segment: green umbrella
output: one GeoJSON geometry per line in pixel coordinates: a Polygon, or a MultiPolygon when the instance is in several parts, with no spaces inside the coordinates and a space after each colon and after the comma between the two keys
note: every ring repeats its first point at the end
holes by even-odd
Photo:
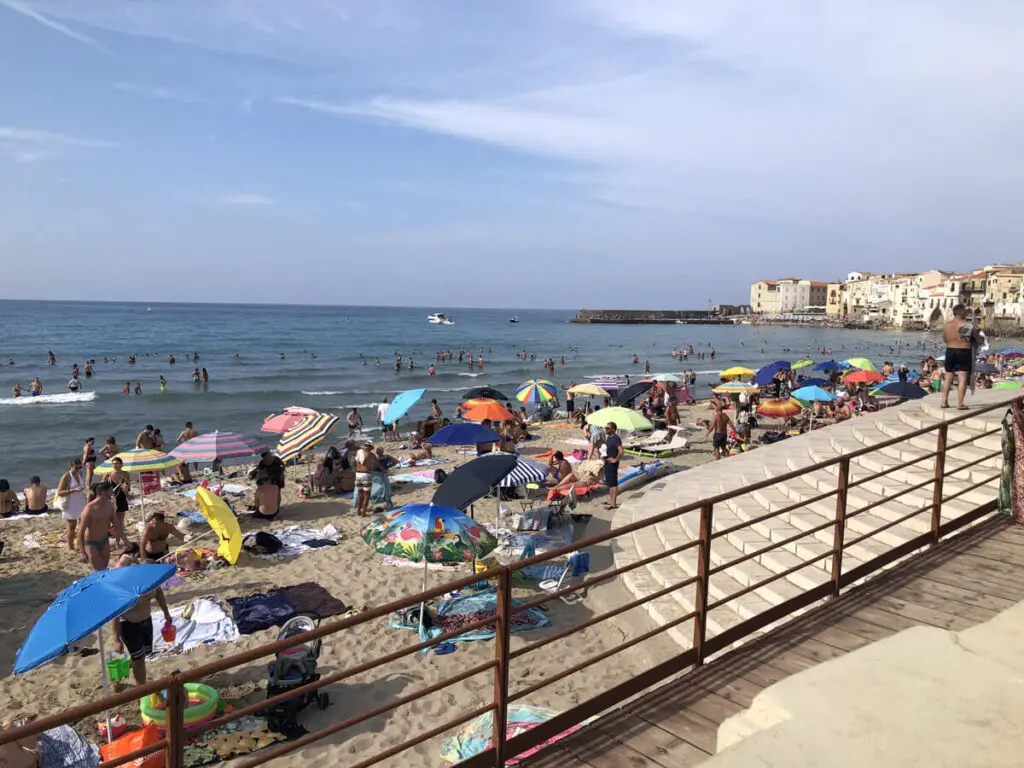
{"type": "Polygon", "coordinates": [[[877,371],[876,367],[871,362],[869,359],[862,357],[852,358],[845,361],[851,367],[867,371],[877,371]]]}
{"type": "Polygon", "coordinates": [[[630,430],[644,430],[653,428],[652,423],[639,412],[627,408],[615,406],[615,407],[603,408],[590,414],[586,420],[588,424],[603,426],[613,421],[619,429],[630,430]]]}
{"type": "Polygon", "coordinates": [[[805,358],[796,362],[791,365],[791,369],[795,370],[806,367],[813,364],[813,359],[805,358]]]}
{"type": "Polygon", "coordinates": [[[1010,389],[1021,388],[1022,384],[1018,381],[1011,381],[1007,380],[1005,381],[1000,381],[993,384],[993,389],[1010,389]]]}

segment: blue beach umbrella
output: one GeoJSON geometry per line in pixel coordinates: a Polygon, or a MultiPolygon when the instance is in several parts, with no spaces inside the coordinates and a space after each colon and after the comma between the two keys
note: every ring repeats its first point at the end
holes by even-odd
{"type": "MultiPolygon", "coordinates": [[[[66,587],[37,621],[15,655],[14,673],[27,672],[69,651],[73,644],[97,630],[104,694],[108,694],[102,626],[133,608],[139,597],[151,592],[176,573],[173,564],[144,564],[94,572],[66,587]]],[[[107,731],[109,740],[111,732],[109,716],[107,711],[107,731]]]]}
{"type": "Polygon", "coordinates": [[[918,399],[924,397],[926,393],[920,386],[906,382],[897,381],[886,383],[874,391],[899,397],[903,399],[918,399]]]}
{"type": "Polygon", "coordinates": [[[814,370],[821,371],[828,371],[837,370],[842,367],[840,364],[833,360],[830,360],[819,363],[814,366],[814,370]]]}
{"type": "Polygon", "coordinates": [[[467,422],[465,423],[454,423],[440,429],[429,438],[428,442],[436,446],[446,445],[451,446],[462,446],[496,442],[501,438],[495,431],[476,423],[467,422]]]}
{"type": "Polygon", "coordinates": [[[420,389],[408,390],[398,394],[388,408],[383,422],[387,425],[392,424],[404,416],[422,397],[426,393],[426,389],[422,388],[420,389]]]}
{"type": "Polygon", "coordinates": [[[791,392],[791,396],[799,400],[806,402],[830,402],[836,400],[836,396],[820,387],[811,385],[813,386],[805,386],[791,392]]]}
{"type": "Polygon", "coordinates": [[[754,381],[758,386],[765,386],[771,383],[777,373],[784,370],[788,372],[791,368],[790,362],[782,361],[775,361],[760,368],[756,373],[754,381]]]}
{"type": "Polygon", "coordinates": [[[813,386],[820,387],[824,387],[829,385],[829,382],[824,379],[820,378],[810,378],[800,382],[800,387],[809,387],[813,386]]]}

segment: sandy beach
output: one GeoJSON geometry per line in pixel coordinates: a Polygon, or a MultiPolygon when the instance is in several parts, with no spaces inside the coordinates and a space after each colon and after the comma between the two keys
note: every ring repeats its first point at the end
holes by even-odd
{"type": "MultiPolygon", "coordinates": [[[[259,523],[242,514],[242,532],[298,525],[317,528],[332,524],[340,534],[338,544],[285,559],[267,560],[243,553],[237,565],[188,576],[166,594],[172,607],[205,597],[218,600],[314,581],[352,608],[363,611],[420,591],[423,568],[388,565],[358,535],[364,521],[352,512],[352,500],[334,497],[301,499],[292,468],[278,521],[259,523]]],[[[32,625],[62,588],[88,573],[87,566],[63,548],[61,519],[52,513],[44,518],[0,521],[0,534],[7,544],[0,566],[0,602],[5,620],[0,641],[0,669],[11,670],[16,651],[32,625]],[[28,535],[41,546],[26,545],[28,535]]],[[[352,763],[491,700],[493,677],[487,672],[281,759],[281,766],[312,758],[352,763]]],[[[492,641],[460,642],[451,655],[411,654],[385,668],[360,675],[328,689],[334,703],[324,712],[309,706],[299,719],[310,731],[369,710],[493,657],[492,641]]],[[[0,679],[0,712],[12,717],[42,717],[101,696],[100,661],[93,655],[63,657],[26,674],[0,679]]],[[[522,688],[653,627],[644,610],[637,608],[512,662],[512,689],[522,688]]],[[[676,653],[671,641],[648,642],[531,695],[530,704],[563,709],[676,653]]],[[[390,628],[382,618],[326,639],[318,671],[326,675],[416,643],[415,633],[390,628]]],[[[512,635],[513,649],[626,602],[624,589],[614,579],[591,590],[582,603],[571,607],[555,599],[547,604],[548,627],[512,635]]],[[[276,627],[240,637],[236,642],[201,646],[185,654],[149,661],[150,679],[182,669],[187,669],[276,639],[276,627]]],[[[265,696],[266,662],[256,662],[206,680],[236,707],[257,702],[265,696]]],[[[587,523],[574,523],[573,541],[607,531],[611,513],[602,506],[608,492],[601,488],[577,510],[595,516],[587,523]]],[[[581,436],[579,431],[544,426],[522,452],[527,456],[554,449],[572,450],[563,441],[581,436]]],[[[388,765],[437,766],[440,762],[440,736],[391,759],[388,765]]],[[[711,444],[696,430],[687,451],[668,460],[677,471],[712,460],[711,444]]],[[[163,508],[172,523],[179,511],[196,509],[195,502],[169,489],[146,498],[147,509],[163,508]]],[[[436,487],[431,484],[394,485],[393,504],[429,501],[436,487]]],[[[468,574],[467,567],[429,570],[429,582],[433,586],[468,574]]],[[[612,567],[608,544],[591,551],[591,574],[612,567]]],[[[439,466],[447,470],[470,459],[450,448],[435,448],[435,456],[449,460],[439,466]]],[[[476,504],[476,518],[487,525],[497,519],[494,499],[476,504]]],[[[708,415],[706,403],[680,410],[687,426],[708,415]]],[[[231,500],[237,510],[246,510],[253,499],[252,488],[231,500]]],[[[99,742],[95,721],[77,723],[82,735],[99,742]]],[[[517,599],[539,594],[535,581],[515,589],[517,599]]],[[[132,724],[140,723],[138,708],[124,707],[119,712],[132,724]]],[[[127,515],[134,524],[141,519],[137,505],[127,515]]],[[[95,647],[95,635],[82,642],[84,648],[95,647]]],[[[187,529],[193,534],[206,526],[187,529]]]]}

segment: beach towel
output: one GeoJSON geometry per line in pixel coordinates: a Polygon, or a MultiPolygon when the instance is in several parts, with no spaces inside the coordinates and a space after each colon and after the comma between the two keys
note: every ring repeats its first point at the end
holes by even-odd
{"type": "Polygon", "coordinates": [[[176,636],[173,643],[164,642],[161,632],[164,623],[162,611],[152,613],[153,627],[153,657],[158,658],[188,652],[201,645],[234,642],[238,640],[240,633],[234,621],[229,617],[221,606],[211,600],[199,598],[186,605],[175,606],[171,608],[171,614],[176,630],[176,636]]]}
{"type": "Polygon", "coordinates": [[[5,521],[29,519],[47,518],[49,513],[29,514],[20,513],[3,517],[0,517],[0,521],[5,521]]]}
{"type": "Polygon", "coordinates": [[[998,498],[998,506],[1000,513],[1011,516],[1019,523],[1024,522],[1024,450],[1018,452],[1016,448],[1018,441],[1024,447],[1024,410],[1019,402],[1013,402],[1002,422],[1002,441],[1003,461],[998,498]]]}
{"type": "Polygon", "coordinates": [[[401,483],[429,484],[434,484],[433,475],[428,476],[410,473],[405,473],[392,476],[391,479],[392,482],[401,483]]]}
{"type": "Polygon", "coordinates": [[[317,529],[298,526],[289,526],[279,531],[270,531],[270,533],[280,541],[282,546],[278,551],[272,554],[261,554],[256,556],[266,559],[277,559],[295,556],[322,546],[336,544],[340,537],[339,533],[333,525],[328,525],[323,528],[317,529]]]}
{"type": "MultiPolygon", "coordinates": [[[[496,615],[496,590],[489,589],[484,591],[465,594],[455,598],[441,601],[437,604],[432,631],[433,636],[456,631],[476,621],[496,615]]],[[[535,629],[548,625],[550,621],[540,612],[533,609],[512,615],[511,632],[517,632],[535,629]]],[[[486,640],[494,638],[495,630],[490,627],[482,627],[465,633],[454,639],[461,641],[486,640]]],[[[516,608],[522,603],[513,599],[512,603],[516,608]]]]}
{"type": "Polygon", "coordinates": [[[43,768],[91,768],[101,761],[99,749],[88,741],[71,726],[61,725],[39,734],[37,743],[38,755],[38,767],[43,768]]]}
{"type": "Polygon", "coordinates": [[[314,582],[305,582],[300,584],[281,588],[273,591],[281,593],[292,606],[296,614],[304,614],[322,618],[328,618],[345,613],[349,608],[344,602],[334,597],[322,586],[314,582]]]}
{"type": "Polygon", "coordinates": [[[295,609],[283,594],[279,592],[272,592],[268,594],[259,593],[243,597],[227,598],[232,610],[232,618],[240,633],[246,635],[283,624],[290,618],[295,615],[295,609]]]}
{"type": "Polygon", "coordinates": [[[177,517],[188,520],[193,523],[209,524],[207,520],[200,512],[192,510],[185,510],[177,513],[177,517]]]}
{"type": "Polygon", "coordinates": [[[519,517],[517,528],[518,531],[542,531],[547,530],[550,512],[550,508],[545,507],[524,511],[519,517]]]}
{"type": "Polygon", "coordinates": [[[389,510],[393,507],[390,481],[386,472],[377,470],[371,473],[372,484],[369,504],[374,507],[383,506],[389,510]]]}
{"type": "Polygon", "coordinates": [[[269,729],[266,718],[249,715],[207,732],[183,746],[184,765],[193,768],[219,763],[232,758],[255,753],[277,742],[288,740],[287,736],[269,729]]]}
{"type": "Polygon", "coordinates": [[[447,463],[451,460],[448,459],[436,457],[430,457],[432,458],[417,459],[414,464],[410,458],[402,458],[397,462],[397,467],[402,468],[406,468],[414,466],[423,467],[432,466],[447,463]]]}

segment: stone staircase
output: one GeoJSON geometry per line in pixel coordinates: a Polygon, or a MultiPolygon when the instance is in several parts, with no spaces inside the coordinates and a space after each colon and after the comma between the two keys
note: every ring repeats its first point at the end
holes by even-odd
{"type": "MultiPolygon", "coordinates": [[[[714,603],[777,574],[793,569],[791,573],[709,611],[707,631],[709,638],[780,603],[830,580],[836,497],[814,498],[837,488],[839,463],[716,504],[713,511],[713,531],[728,531],[711,543],[712,569],[771,546],[769,550],[710,576],[709,603],[714,603]],[[761,520],[765,515],[801,502],[807,503],[779,516],[761,520]],[[825,559],[798,567],[817,556],[825,559]]],[[[611,524],[614,529],[658,515],[670,509],[776,477],[964,415],[954,409],[941,410],[938,396],[929,396],[725,459],[681,472],[624,495],[611,524]]],[[[847,521],[843,562],[844,573],[931,529],[932,496],[937,432],[931,432],[852,459],[849,482],[865,481],[848,490],[847,521]],[[856,544],[849,543],[917,510],[922,511],[856,544]],[[920,462],[894,470],[898,464],[920,458],[920,462]]],[[[983,458],[1002,446],[999,432],[946,451],[944,499],[965,491],[943,505],[943,521],[956,517],[996,498],[999,488],[997,478],[967,492],[965,488],[999,474],[1001,458],[983,458]]],[[[611,541],[616,568],[698,539],[700,512],[692,511],[611,541]]],[[[697,575],[697,549],[692,548],[622,575],[625,585],[637,597],[643,597],[697,575]]],[[[694,610],[695,586],[690,585],[645,603],[654,621],[665,624],[694,610]]],[[[999,408],[956,423],[948,429],[948,446],[998,428],[1006,410],[999,408]]],[[[981,390],[969,400],[973,410],[1005,402],[1024,394],[1024,390],[981,390]]],[[[686,649],[692,645],[692,623],[685,622],[667,632],[686,649]]]]}

